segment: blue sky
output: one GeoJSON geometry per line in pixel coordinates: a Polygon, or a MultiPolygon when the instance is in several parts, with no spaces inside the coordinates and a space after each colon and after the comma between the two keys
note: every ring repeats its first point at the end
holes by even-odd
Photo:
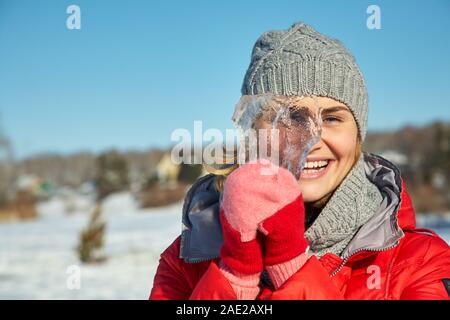
{"type": "Polygon", "coordinates": [[[24,1],[0,0],[0,124],[12,142],[17,158],[48,151],[66,153],[81,150],[99,151],[113,147],[126,150],[169,146],[171,132],[178,127],[193,130],[193,120],[203,120],[203,127],[224,129],[232,127],[230,119],[235,105],[240,95],[240,88],[254,42],[263,31],[288,28],[295,21],[305,21],[323,33],[341,40],[354,54],[366,78],[369,91],[369,130],[394,129],[406,124],[421,125],[437,119],[450,120],[450,100],[446,96],[450,88],[450,1],[300,1],[252,1],[140,1],[60,0],[24,1]],[[66,7],[76,3],[81,9],[81,30],[67,30],[66,25],[66,7]],[[381,8],[381,30],[369,30],[366,26],[367,8],[372,3],[381,8]]]}

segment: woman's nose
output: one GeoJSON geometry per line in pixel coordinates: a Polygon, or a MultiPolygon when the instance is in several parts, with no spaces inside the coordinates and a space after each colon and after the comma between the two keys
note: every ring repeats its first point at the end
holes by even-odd
{"type": "Polygon", "coordinates": [[[313,151],[320,150],[323,146],[323,140],[320,138],[318,142],[312,146],[309,152],[310,155],[313,151]]]}

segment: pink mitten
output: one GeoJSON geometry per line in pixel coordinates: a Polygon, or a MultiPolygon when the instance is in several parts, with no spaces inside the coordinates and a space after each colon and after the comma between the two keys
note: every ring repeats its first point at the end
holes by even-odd
{"type": "MultiPolygon", "coordinates": [[[[266,265],[278,267],[278,265],[291,262],[306,250],[308,245],[304,237],[304,209],[299,187],[295,177],[287,170],[269,163],[263,163],[259,161],[243,165],[232,173],[227,179],[225,183],[221,209],[221,217],[224,241],[221,253],[222,262],[232,274],[238,274],[253,275],[258,277],[263,268],[263,261],[258,230],[266,235],[265,245],[266,249],[264,260],[266,265]]],[[[277,278],[277,269],[273,275],[277,278]]],[[[273,271],[269,267],[267,272],[273,271]]],[[[281,281],[272,279],[276,283],[281,281]]]]}

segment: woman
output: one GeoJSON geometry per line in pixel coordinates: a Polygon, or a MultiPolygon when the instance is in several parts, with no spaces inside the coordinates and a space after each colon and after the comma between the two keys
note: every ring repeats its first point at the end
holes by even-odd
{"type": "MultiPolygon", "coordinates": [[[[256,42],[242,88],[242,95],[249,96],[271,94],[281,97],[305,96],[301,104],[313,112],[320,112],[323,124],[320,139],[308,152],[305,165],[299,180],[287,170],[272,164],[274,175],[261,175],[262,162],[254,162],[243,165],[224,176],[208,175],[198,180],[188,192],[183,209],[183,233],[162,253],[150,299],[450,299],[450,250],[447,244],[432,231],[416,228],[412,204],[397,167],[381,157],[360,152],[366,134],[368,105],[366,86],[362,75],[353,57],[340,42],[322,35],[304,23],[296,23],[289,30],[264,33],[256,42]]],[[[265,128],[268,122],[258,116],[252,124],[253,128],[265,128]]]]}

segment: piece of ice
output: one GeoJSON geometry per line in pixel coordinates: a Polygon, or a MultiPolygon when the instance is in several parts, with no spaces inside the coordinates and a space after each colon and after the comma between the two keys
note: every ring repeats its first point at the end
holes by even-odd
{"type": "Polygon", "coordinates": [[[320,110],[316,97],[312,96],[277,96],[270,94],[262,95],[250,95],[242,96],[236,107],[232,120],[243,136],[240,140],[245,142],[243,147],[247,156],[246,161],[253,161],[255,153],[258,159],[263,158],[259,151],[263,149],[262,143],[274,148],[268,154],[271,158],[265,158],[289,170],[299,179],[307,156],[312,147],[320,140],[322,125],[320,110]],[[263,128],[271,132],[265,135],[268,139],[277,136],[279,140],[263,140],[258,134],[263,128]],[[258,137],[256,146],[255,140],[251,140],[252,134],[258,137]]]}

